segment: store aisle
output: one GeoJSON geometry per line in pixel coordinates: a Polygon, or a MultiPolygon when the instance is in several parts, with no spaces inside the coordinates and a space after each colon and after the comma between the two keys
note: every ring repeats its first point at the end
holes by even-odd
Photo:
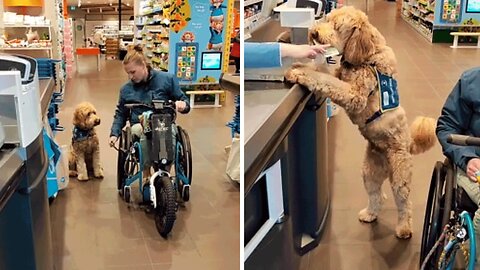
{"type": "Polygon", "coordinates": [[[167,240],[163,238],[156,232],[154,220],[142,210],[129,208],[119,196],[116,189],[116,152],[108,146],[108,139],[119,88],[128,80],[119,61],[102,61],[102,70],[97,73],[95,59],[84,58],[80,59],[78,71],[75,77],[68,80],[65,98],[59,113],[60,121],[66,130],[57,134],[58,144],[69,144],[71,140],[72,120],[74,106],[83,101],[89,101],[95,105],[102,120],[101,125],[97,129],[101,145],[101,157],[105,173],[105,179],[80,182],[71,178],[68,188],[60,192],[51,206],[52,231],[56,270],[74,270],[133,269],[137,270],[230,269],[239,269],[239,210],[239,185],[231,182],[225,174],[227,156],[223,148],[230,143],[230,129],[224,124],[231,120],[234,111],[233,96],[228,92],[225,107],[214,109],[194,109],[187,115],[178,115],[177,122],[189,132],[193,152],[193,178],[190,202],[179,209],[173,231],[167,240]]]}
{"type": "MultiPolygon", "coordinates": [[[[411,198],[413,205],[413,223],[414,227],[413,238],[409,240],[397,240],[394,235],[397,213],[389,183],[382,187],[388,198],[377,222],[372,224],[363,224],[358,221],[357,212],[366,206],[367,198],[361,177],[362,161],[366,143],[343,111],[329,121],[329,163],[331,198],[331,210],[326,230],[319,246],[303,258],[301,270],[337,270],[346,269],[350,270],[363,269],[381,270],[396,269],[402,270],[419,268],[418,263],[425,205],[431,173],[435,162],[443,159],[439,143],[427,153],[414,157],[414,166],[411,198]]],[[[426,40],[399,17],[397,17],[395,3],[382,0],[369,1],[369,19],[385,37],[397,56],[401,105],[406,109],[410,123],[418,114],[437,118],[445,100],[462,71],[480,64],[480,50],[459,49],[455,50],[449,48],[449,44],[432,44],[426,40]]],[[[346,3],[364,10],[366,0],[350,0],[346,3]]]]}

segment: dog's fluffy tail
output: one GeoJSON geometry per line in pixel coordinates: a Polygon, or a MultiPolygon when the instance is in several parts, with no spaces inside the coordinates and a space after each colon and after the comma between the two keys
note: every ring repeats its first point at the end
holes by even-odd
{"type": "Polygon", "coordinates": [[[410,153],[416,155],[425,152],[434,146],[437,139],[435,132],[436,128],[436,120],[432,118],[426,117],[417,117],[411,125],[410,127],[411,137],[410,153]]]}

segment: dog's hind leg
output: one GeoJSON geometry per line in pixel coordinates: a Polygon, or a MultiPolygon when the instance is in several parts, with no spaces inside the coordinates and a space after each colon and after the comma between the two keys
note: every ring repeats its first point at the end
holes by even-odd
{"type": "Polygon", "coordinates": [[[412,235],[412,215],[411,202],[409,199],[410,190],[412,174],[412,158],[410,153],[406,149],[404,150],[389,151],[388,157],[390,172],[390,180],[393,194],[398,212],[398,223],[396,229],[396,237],[403,239],[409,239],[412,235]]]}
{"type": "Polygon", "coordinates": [[[100,160],[100,151],[101,150],[97,149],[93,152],[92,157],[92,159],[94,175],[97,178],[102,178],[104,177],[103,170],[100,160]]]}
{"type": "Polygon", "coordinates": [[[369,143],[364,161],[362,172],[363,179],[365,188],[367,192],[368,196],[368,206],[360,211],[358,215],[360,221],[365,222],[372,222],[376,220],[379,213],[383,204],[384,196],[381,189],[382,184],[388,176],[388,172],[385,168],[386,166],[385,157],[379,152],[373,149],[369,143]]]}
{"type": "Polygon", "coordinates": [[[76,167],[76,157],[74,154],[72,146],[71,148],[70,146],[68,158],[69,172],[69,176],[71,177],[75,177],[78,175],[76,167]]]}

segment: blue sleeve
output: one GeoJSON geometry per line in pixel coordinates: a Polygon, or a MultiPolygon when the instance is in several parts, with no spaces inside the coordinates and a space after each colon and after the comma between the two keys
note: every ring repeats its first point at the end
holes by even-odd
{"type": "Polygon", "coordinates": [[[443,154],[451,160],[458,166],[466,172],[466,166],[470,158],[477,157],[474,146],[460,146],[451,144],[447,142],[448,135],[453,134],[459,134],[466,135],[470,134],[469,129],[472,113],[472,98],[473,90],[468,87],[469,83],[465,81],[464,74],[457,83],[448,97],[445,103],[437,123],[436,133],[443,150],[443,154]]]}
{"type": "Polygon", "coordinates": [[[171,80],[172,88],[171,86],[172,92],[172,96],[173,96],[175,101],[182,101],[186,102],[187,106],[186,110],[180,113],[187,113],[190,111],[190,107],[189,100],[185,93],[181,90],[178,80],[175,76],[171,76],[171,80]]]}
{"type": "Polygon", "coordinates": [[[124,105],[125,105],[125,101],[123,98],[124,87],[120,90],[119,99],[116,108],[113,122],[112,124],[110,136],[112,136],[119,137],[121,133],[122,128],[125,126],[127,118],[126,113],[127,115],[127,110],[124,105]]]}
{"type": "Polygon", "coordinates": [[[266,68],[281,67],[282,63],[281,58],[280,47],[280,43],[258,43],[244,42],[244,68],[266,68]]]}

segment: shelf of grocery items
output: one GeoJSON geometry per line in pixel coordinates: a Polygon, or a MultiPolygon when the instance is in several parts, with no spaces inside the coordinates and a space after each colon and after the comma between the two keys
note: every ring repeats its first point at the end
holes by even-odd
{"type": "Polygon", "coordinates": [[[107,38],[106,41],[106,59],[110,60],[115,59],[117,59],[119,52],[119,43],[118,39],[114,38],[107,38]]]}
{"type": "Polygon", "coordinates": [[[402,13],[402,18],[410,25],[420,34],[424,37],[431,42],[432,40],[433,34],[433,30],[422,25],[417,21],[403,14],[402,13]]]}
{"type": "Polygon", "coordinates": [[[134,37],[134,44],[142,44],[144,49],[144,53],[152,67],[164,71],[168,71],[169,49],[169,24],[170,22],[167,14],[163,12],[169,8],[164,9],[163,1],[157,0],[145,0],[140,2],[138,15],[135,18],[135,23],[136,27],[134,37]]]}
{"type": "Polygon", "coordinates": [[[402,10],[402,18],[414,28],[418,32],[424,37],[432,43],[434,24],[434,19],[435,1],[430,1],[432,2],[421,0],[411,0],[409,1],[403,1],[402,10]]]}
{"type": "Polygon", "coordinates": [[[460,23],[460,21],[456,22],[449,22],[444,19],[439,23],[434,20],[437,15],[435,10],[436,0],[403,0],[402,5],[401,17],[419,33],[424,37],[431,42],[451,42],[451,37],[448,33],[452,31],[457,31],[463,28],[476,28],[480,27],[479,25],[465,25],[460,23]]]}

